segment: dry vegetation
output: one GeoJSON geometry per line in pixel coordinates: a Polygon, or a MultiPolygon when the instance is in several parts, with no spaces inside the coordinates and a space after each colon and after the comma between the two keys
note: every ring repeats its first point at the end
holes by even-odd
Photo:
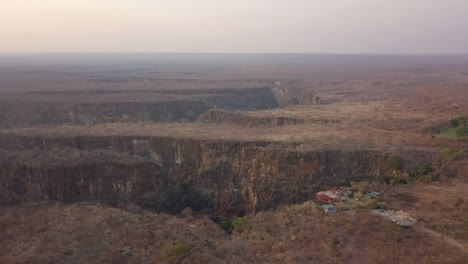
{"type": "Polygon", "coordinates": [[[468,184],[458,181],[450,183],[446,183],[442,185],[415,185],[389,189],[388,205],[394,208],[399,208],[410,211],[416,216],[421,219],[423,225],[428,228],[441,234],[452,238],[463,244],[468,250],[468,184]]]}
{"type": "MultiPolygon", "coordinates": [[[[243,231],[229,234],[206,215],[193,215],[187,209],[182,217],[151,213],[132,205],[121,205],[119,209],[94,203],[68,204],[48,202],[32,203],[0,208],[0,263],[185,263],[264,263],[437,264],[457,264],[468,263],[466,248],[468,243],[468,188],[467,184],[468,164],[466,155],[444,157],[441,150],[446,149],[449,155],[468,151],[468,139],[449,137],[438,133],[448,126],[450,119],[468,114],[468,60],[462,59],[425,58],[385,57],[298,57],[286,55],[269,58],[261,55],[234,60],[216,55],[207,60],[174,58],[158,55],[148,58],[105,59],[98,56],[87,61],[46,60],[39,57],[30,63],[10,58],[0,65],[0,118],[13,124],[21,118],[21,106],[39,104],[38,108],[31,107],[25,112],[39,118],[48,117],[48,111],[55,108],[58,117],[67,120],[71,106],[108,105],[111,110],[114,103],[131,103],[134,119],[125,119],[126,113],[120,113],[110,119],[96,107],[88,108],[96,118],[88,123],[59,122],[28,127],[15,127],[0,130],[0,137],[8,138],[12,135],[69,138],[80,136],[115,137],[159,137],[217,141],[263,141],[266,147],[299,151],[332,150],[377,150],[387,153],[401,153],[405,151],[423,151],[430,154],[439,184],[418,183],[406,186],[375,186],[384,193],[387,207],[409,211],[420,220],[416,228],[405,230],[381,218],[362,211],[325,214],[311,202],[247,216],[248,222],[243,231]],[[169,102],[156,111],[167,110],[173,101],[205,103],[212,99],[214,111],[224,111],[223,117],[191,122],[184,118],[156,123],[147,121],[148,114],[134,105],[169,102]],[[276,97],[277,107],[255,106],[233,109],[222,109],[219,93],[242,94],[252,88],[267,86],[276,97]],[[16,103],[19,108],[9,108],[11,113],[20,113],[15,117],[5,117],[6,109],[16,103]],[[46,114],[36,111],[46,104],[46,114]],[[288,123],[278,122],[283,118],[289,119],[288,123]]],[[[81,150],[66,147],[44,151],[41,147],[12,150],[0,145],[0,161],[23,160],[28,168],[91,163],[96,160],[106,163],[132,164],[146,161],[141,157],[108,149],[81,150]]],[[[184,108],[182,115],[188,112],[195,121],[200,113],[184,108]]],[[[419,164],[405,164],[412,169],[419,164]]],[[[180,110],[182,105],[174,105],[174,109],[180,110]]]]}
{"type": "Polygon", "coordinates": [[[384,150],[417,149],[423,149],[437,151],[444,147],[450,147],[456,145],[463,147],[463,143],[451,138],[437,136],[433,138],[430,134],[407,131],[392,131],[375,129],[366,125],[358,126],[339,124],[331,124],[327,125],[313,124],[295,125],[265,128],[251,127],[244,127],[235,125],[223,124],[189,123],[176,123],[164,124],[140,122],[136,123],[111,123],[88,126],[84,125],[64,125],[53,127],[40,127],[5,129],[0,131],[0,133],[9,134],[48,136],[53,135],[59,137],[84,136],[133,136],[189,138],[209,140],[230,140],[251,141],[290,142],[301,143],[304,150],[359,149],[380,149],[384,150]]]}
{"type": "Polygon", "coordinates": [[[446,243],[441,239],[415,229],[405,230],[379,217],[363,212],[352,213],[344,212],[328,215],[318,210],[315,204],[309,202],[304,204],[284,207],[273,212],[261,212],[256,215],[248,217],[248,225],[240,232],[234,231],[230,236],[218,225],[205,216],[195,215],[187,213],[180,217],[145,212],[137,207],[127,205],[126,210],[110,208],[95,204],[77,204],[69,205],[48,203],[36,204],[28,204],[14,208],[2,208],[0,215],[0,263],[196,263],[377,263],[447,263],[460,264],[467,260],[461,250],[446,243]]]}
{"type": "MultiPolygon", "coordinates": [[[[281,141],[307,143],[315,148],[324,149],[349,148],[347,149],[431,148],[437,151],[441,148],[459,144],[456,140],[436,135],[438,130],[447,126],[450,119],[468,113],[468,76],[458,75],[458,71],[415,74],[399,75],[400,81],[395,80],[376,69],[375,77],[354,76],[361,79],[346,80],[349,76],[342,76],[343,80],[333,82],[307,79],[302,80],[284,81],[279,85],[263,81],[228,81],[226,85],[219,81],[197,81],[165,80],[150,87],[140,88],[131,83],[122,85],[128,89],[121,91],[116,86],[114,92],[104,89],[102,94],[86,94],[95,100],[103,103],[106,99],[136,102],[177,100],[182,94],[160,94],[155,91],[174,89],[194,89],[220,87],[230,87],[246,88],[262,84],[270,84],[276,92],[278,101],[285,101],[289,103],[279,108],[254,111],[235,111],[233,120],[218,119],[210,124],[202,123],[186,123],[182,120],[171,123],[121,122],[79,126],[67,125],[49,128],[31,128],[7,130],[1,132],[6,133],[57,135],[111,135],[168,136],[209,139],[281,141]],[[297,106],[288,101],[295,96],[306,97],[312,95],[317,95],[321,98],[319,102],[305,102],[297,106]],[[289,118],[295,120],[297,124],[275,125],[278,118],[289,118]],[[239,122],[239,115],[250,118],[245,122],[239,122]],[[142,98],[132,98],[134,93],[141,94],[142,98]],[[435,77],[441,75],[445,77],[435,77]]],[[[73,96],[80,96],[83,88],[78,87],[53,94],[32,94],[41,98],[51,98],[55,96],[78,103],[84,101],[73,96]],[[77,95],[72,91],[81,91],[77,95]]],[[[203,100],[204,94],[193,94],[190,100],[203,100]]],[[[27,98],[24,93],[20,93],[20,97],[27,98]]],[[[345,74],[338,72],[337,77],[345,74]]],[[[223,119],[230,119],[227,114],[223,119]]]]}

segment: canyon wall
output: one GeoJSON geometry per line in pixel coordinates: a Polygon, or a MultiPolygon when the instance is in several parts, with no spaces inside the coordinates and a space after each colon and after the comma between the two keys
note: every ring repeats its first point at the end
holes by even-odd
{"type": "Polygon", "coordinates": [[[0,128],[20,127],[40,125],[77,124],[90,124],[106,122],[131,122],[140,121],[161,122],[184,121],[194,121],[208,109],[219,108],[230,110],[253,110],[274,108],[278,106],[274,93],[269,87],[261,87],[246,89],[227,89],[223,90],[205,89],[149,91],[102,91],[98,93],[90,91],[86,93],[82,91],[78,94],[80,98],[73,102],[64,102],[62,97],[76,95],[72,92],[45,92],[34,94],[35,98],[31,101],[19,101],[11,102],[10,100],[0,101],[0,128]],[[93,102],[92,97],[102,95],[110,96],[118,92],[121,101],[109,102],[93,102]],[[125,100],[125,93],[128,93],[128,97],[138,95],[139,101],[125,100]],[[45,100],[44,96],[57,96],[59,97],[45,100]],[[153,101],[145,100],[145,96],[152,97],[153,101]]]}
{"type": "Polygon", "coordinates": [[[133,202],[154,210],[175,213],[188,206],[200,210],[223,216],[241,215],[272,208],[279,205],[304,201],[312,198],[315,191],[322,187],[355,180],[360,180],[376,176],[385,169],[386,154],[378,151],[366,150],[344,151],[296,151],[280,143],[203,140],[156,137],[123,137],[89,136],[60,138],[56,137],[36,137],[2,134],[0,138],[1,149],[0,156],[1,168],[0,203],[9,204],[22,201],[33,201],[47,199],[67,201],[76,201],[97,200],[109,203],[133,202]]]}
{"type": "Polygon", "coordinates": [[[233,124],[248,127],[275,127],[288,125],[292,125],[303,124],[305,120],[288,117],[261,117],[251,116],[239,113],[233,112],[222,111],[214,109],[210,109],[202,114],[197,120],[197,122],[205,123],[220,124],[233,124]]]}

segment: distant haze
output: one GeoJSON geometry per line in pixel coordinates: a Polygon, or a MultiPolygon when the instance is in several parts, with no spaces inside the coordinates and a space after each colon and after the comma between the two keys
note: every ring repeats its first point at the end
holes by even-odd
{"type": "Polygon", "coordinates": [[[468,53],[468,0],[187,0],[183,1],[171,0],[0,0],[0,53],[42,52],[219,52],[248,53],[253,52],[274,53],[468,53]]]}

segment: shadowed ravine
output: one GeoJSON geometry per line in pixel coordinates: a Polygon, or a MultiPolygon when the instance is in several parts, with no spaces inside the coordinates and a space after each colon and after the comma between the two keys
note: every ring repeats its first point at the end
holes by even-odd
{"type": "Polygon", "coordinates": [[[6,204],[21,201],[36,201],[46,199],[70,201],[97,200],[112,204],[123,202],[133,202],[154,210],[176,213],[186,207],[226,216],[240,215],[273,208],[281,204],[297,203],[310,199],[315,191],[320,187],[373,177],[385,169],[385,153],[367,150],[345,151],[300,151],[288,150],[287,145],[268,142],[249,142],[183,139],[155,137],[107,137],[103,136],[59,137],[34,137],[10,135],[1,135],[0,140],[4,149],[9,151],[10,158],[2,159],[1,203],[6,204]]]}

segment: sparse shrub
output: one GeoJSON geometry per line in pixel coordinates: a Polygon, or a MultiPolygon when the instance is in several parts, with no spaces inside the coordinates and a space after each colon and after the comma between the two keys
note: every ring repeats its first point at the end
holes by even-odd
{"type": "Polygon", "coordinates": [[[454,128],[454,133],[456,137],[463,137],[467,135],[468,135],[468,128],[463,126],[459,126],[459,127],[454,128]]]}
{"type": "Polygon", "coordinates": [[[351,184],[351,186],[355,189],[360,192],[365,192],[369,187],[369,183],[367,182],[356,182],[352,181],[351,184]]]}
{"type": "Polygon", "coordinates": [[[451,148],[442,148],[440,152],[440,153],[442,157],[445,161],[450,161],[458,159],[466,155],[466,152],[463,150],[458,150],[451,148]]]}
{"type": "Polygon", "coordinates": [[[451,119],[450,122],[450,128],[444,129],[446,130],[441,131],[442,134],[453,137],[463,137],[468,135],[468,117],[457,117],[459,118],[451,119]]]}
{"type": "Polygon", "coordinates": [[[229,220],[222,220],[220,223],[221,228],[225,230],[226,232],[231,233],[233,229],[233,225],[231,221],[229,220]]]}
{"type": "Polygon", "coordinates": [[[427,182],[432,180],[432,177],[429,175],[431,174],[433,170],[431,166],[428,164],[422,164],[416,168],[411,174],[410,176],[411,178],[411,182],[420,181],[427,182]]]}
{"type": "Polygon", "coordinates": [[[311,201],[308,201],[301,204],[294,204],[289,207],[294,211],[299,212],[311,212],[313,213],[315,208],[317,208],[315,203],[311,201]]]}
{"type": "Polygon", "coordinates": [[[291,100],[291,104],[294,105],[298,105],[299,103],[299,98],[295,97],[292,97],[291,100]]]}
{"type": "Polygon", "coordinates": [[[425,256],[422,261],[423,264],[431,264],[432,262],[431,257],[427,256],[425,256]]]}
{"type": "Polygon", "coordinates": [[[453,119],[450,120],[450,125],[455,128],[458,127],[462,126],[463,127],[467,127],[468,125],[468,116],[463,116],[453,119]]]}
{"type": "Polygon", "coordinates": [[[352,186],[351,183],[353,181],[347,180],[340,180],[342,181],[338,181],[338,185],[341,186],[346,187],[350,187],[352,186]]]}
{"type": "Polygon", "coordinates": [[[358,201],[353,201],[349,203],[349,207],[355,209],[355,210],[362,209],[374,208],[378,208],[378,205],[377,200],[372,199],[363,197],[363,198],[358,201]]]}
{"type": "Polygon", "coordinates": [[[363,197],[363,193],[359,191],[353,195],[355,196],[353,197],[360,199],[364,198],[363,197]]]}
{"type": "Polygon", "coordinates": [[[392,170],[401,170],[403,167],[403,160],[399,155],[395,154],[391,154],[387,159],[386,163],[387,167],[388,168],[392,170]]]}
{"type": "Polygon", "coordinates": [[[379,207],[377,200],[371,199],[369,199],[365,201],[364,206],[369,208],[376,209],[379,207]]]}
{"type": "Polygon", "coordinates": [[[408,181],[407,180],[403,178],[396,177],[392,179],[391,184],[393,185],[397,185],[408,184],[408,181]]]}
{"type": "Polygon", "coordinates": [[[449,159],[453,151],[451,148],[442,148],[440,151],[441,156],[445,159],[447,159],[445,160],[449,159]]]}
{"type": "Polygon", "coordinates": [[[417,176],[424,176],[430,174],[432,171],[432,167],[430,165],[426,164],[422,164],[415,169],[414,174],[417,176]]]}
{"type": "Polygon", "coordinates": [[[180,243],[179,244],[167,245],[162,249],[162,255],[170,261],[172,262],[176,262],[186,256],[190,253],[190,249],[187,245],[180,243]]]}
{"type": "Polygon", "coordinates": [[[233,230],[234,230],[238,232],[243,232],[247,227],[249,223],[248,219],[245,217],[236,217],[232,222],[233,230]]]}
{"type": "Polygon", "coordinates": [[[458,127],[460,123],[459,119],[451,119],[450,122],[451,127],[455,127],[454,128],[458,127]]]}
{"type": "Polygon", "coordinates": [[[385,175],[378,175],[377,177],[376,175],[375,181],[379,183],[386,184],[390,184],[390,180],[391,178],[389,176],[385,175]]]}
{"type": "Polygon", "coordinates": [[[336,208],[341,209],[345,207],[347,205],[342,201],[340,201],[335,204],[336,208]]]}

